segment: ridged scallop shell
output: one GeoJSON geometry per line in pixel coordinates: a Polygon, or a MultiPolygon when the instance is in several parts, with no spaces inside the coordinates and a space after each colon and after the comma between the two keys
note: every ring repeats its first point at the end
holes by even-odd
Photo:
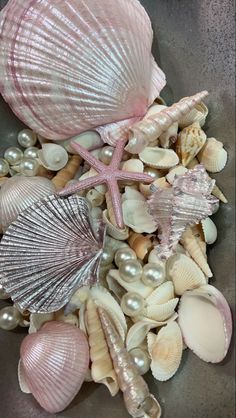
{"type": "Polygon", "coordinates": [[[1,91],[5,98],[19,118],[39,134],[50,139],[64,139],[105,124],[144,115],[148,108],[165,84],[164,74],[157,66],[151,54],[153,34],[149,17],[138,1],[115,0],[72,0],[68,2],[34,1],[27,0],[23,2],[9,2],[1,14],[1,40],[0,59],[2,71],[1,91]]]}
{"type": "Polygon", "coordinates": [[[146,302],[149,305],[163,304],[169,301],[174,298],[174,287],[172,282],[171,281],[167,281],[163,283],[154,290],[153,291],[150,296],[147,297],[146,302]]]}
{"type": "Polygon", "coordinates": [[[206,141],[207,137],[203,130],[201,128],[198,122],[187,127],[179,133],[178,140],[176,150],[181,160],[182,165],[186,167],[199,152],[203,147],[206,141]]]}
{"type": "Polygon", "coordinates": [[[183,295],[185,291],[197,288],[203,285],[207,284],[205,277],[203,273],[196,263],[184,254],[179,254],[174,256],[171,266],[169,269],[169,275],[173,282],[176,295],[183,295]]]}
{"type": "Polygon", "coordinates": [[[146,307],[145,312],[145,316],[151,319],[151,320],[160,321],[164,321],[170,318],[174,313],[179,300],[178,298],[174,298],[162,304],[151,304],[146,307]]]}
{"type": "Polygon", "coordinates": [[[134,200],[125,200],[122,204],[122,209],[124,222],[126,226],[130,227],[134,232],[141,233],[151,233],[155,232],[157,228],[154,221],[148,211],[148,205],[146,201],[134,200]]]}
{"type": "Polygon", "coordinates": [[[47,143],[42,145],[42,149],[38,151],[38,155],[39,161],[46,169],[54,171],[58,171],[65,167],[67,165],[69,157],[67,151],[61,146],[57,144],[53,144],[47,143]]]}
{"type": "Polygon", "coordinates": [[[177,371],[180,365],[182,357],[183,347],[183,343],[181,331],[179,326],[175,321],[171,321],[159,331],[157,335],[149,332],[147,339],[148,343],[148,348],[151,359],[151,370],[153,375],[157,380],[162,381],[166,381],[173,377],[177,371]]]}
{"type": "Polygon", "coordinates": [[[206,253],[203,244],[199,238],[195,237],[192,228],[188,228],[183,234],[181,239],[181,243],[185,249],[188,253],[201,269],[207,277],[212,277],[212,273],[207,261],[206,253]]]}
{"type": "Polygon", "coordinates": [[[2,225],[4,233],[8,227],[11,223],[15,221],[19,213],[23,211],[34,204],[34,203],[55,192],[55,187],[53,183],[49,180],[45,178],[41,177],[35,177],[15,176],[8,179],[2,186],[0,190],[0,212],[2,225]]]}
{"type": "Polygon", "coordinates": [[[65,409],[77,394],[85,378],[88,369],[89,361],[89,347],[84,333],[74,326],[60,322],[53,321],[44,325],[37,333],[30,334],[23,340],[20,351],[21,365],[25,381],[30,391],[42,407],[47,411],[51,413],[59,412],[65,409]]]}
{"type": "Polygon", "coordinates": [[[97,306],[92,300],[88,300],[86,307],[86,318],[87,330],[89,338],[90,351],[91,369],[91,373],[93,380],[97,383],[101,383],[107,386],[112,396],[114,396],[119,392],[119,388],[116,375],[113,366],[102,327],[99,316],[97,312],[97,306]]]}
{"type": "Polygon", "coordinates": [[[88,204],[85,199],[74,196],[65,199],[51,196],[25,210],[8,229],[0,245],[0,269],[1,277],[0,281],[11,297],[22,309],[27,309],[32,312],[43,313],[57,311],[67,303],[76,289],[87,284],[94,284],[97,280],[98,269],[102,252],[104,236],[104,229],[101,225],[100,233],[96,235],[90,220],[88,204]]]}
{"type": "Polygon", "coordinates": [[[198,122],[200,126],[201,127],[205,125],[206,119],[208,115],[209,111],[206,105],[202,102],[201,102],[195,106],[191,111],[182,118],[179,121],[179,127],[182,129],[194,123],[198,122]]]}
{"type": "Polygon", "coordinates": [[[179,158],[178,156],[173,150],[165,149],[157,147],[147,147],[139,154],[139,158],[148,166],[159,169],[167,169],[171,168],[175,166],[179,163],[179,158]]]}
{"type": "Polygon", "coordinates": [[[208,138],[206,143],[204,147],[200,153],[198,154],[198,158],[201,163],[206,169],[208,171],[212,173],[216,173],[222,171],[226,165],[228,157],[226,150],[223,147],[223,143],[219,141],[218,141],[214,138],[208,138]]]}
{"type": "Polygon", "coordinates": [[[201,225],[203,233],[205,240],[206,243],[210,245],[214,243],[217,239],[217,235],[218,235],[216,226],[210,217],[206,218],[206,219],[201,221],[201,225]]]}

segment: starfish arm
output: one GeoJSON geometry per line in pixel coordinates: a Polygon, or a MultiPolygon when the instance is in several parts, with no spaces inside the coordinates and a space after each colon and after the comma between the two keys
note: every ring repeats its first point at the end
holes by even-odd
{"type": "Polygon", "coordinates": [[[122,229],[124,228],[123,216],[122,211],[122,205],[120,192],[119,187],[116,180],[112,180],[112,181],[107,182],[108,189],[112,202],[113,209],[116,221],[117,226],[122,229]]]}
{"type": "Polygon", "coordinates": [[[79,144],[72,141],[70,144],[71,147],[85,160],[89,163],[91,167],[93,167],[96,171],[100,173],[101,172],[104,170],[104,165],[97,159],[87,150],[79,144]]]}
{"type": "Polygon", "coordinates": [[[70,186],[66,187],[59,192],[58,193],[59,196],[67,196],[78,192],[82,190],[88,189],[101,184],[104,183],[103,178],[99,175],[95,176],[93,176],[81,181],[78,181],[77,183],[70,186]]]}
{"type": "Polygon", "coordinates": [[[127,139],[123,139],[119,140],[114,151],[112,159],[110,166],[115,170],[119,168],[121,160],[122,160],[123,152],[124,152],[124,148],[127,142],[127,139]]]}
{"type": "Polygon", "coordinates": [[[142,173],[130,172],[122,171],[120,170],[117,174],[116,178],[118,179],[116,180],[127,180],[136,181],[144,183],[151,183],[153,182],[153,178],[150,176],[146,174],[142,173]]]}

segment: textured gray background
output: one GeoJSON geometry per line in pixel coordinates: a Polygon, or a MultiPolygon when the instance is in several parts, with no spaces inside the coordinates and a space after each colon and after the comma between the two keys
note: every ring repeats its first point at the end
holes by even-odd
{"type": "MultiPolygon", "coordinates": [[[[157,59],[167,76],[168,86],[165,90],[165,96],[169,101],[176,100],[185,95],[189,95],[206,88],[211,92],[207,102],[210,108],[210,116],[207,123],[207,134],[223,141],[229,153],[229,159],[227,167],[222,174],[215,177],[229,199],[229,205],[223,205],[215,218],[219,233],[219,240],[209,252],[209,258],[214,274],[213,283],[224,293],[234,311],[234,282],[234,173],[234,55],[234,2],[229,0],[200,0],[196,1],[180,0],[143,0],[142,2],[150,15],[155,30],[154,52],[157,59]]],[[[188,351],[184,353],[184,360],[178,373],[169,383],[157,383],[151,376],[147,378],[152,392],[158,396],[162,405],[164,418],[230,418],[234,417],[234,358],[232,348],[225,361],[219,365],[212,365],[204,363],[188,351]]],[[[20,343],[24,334],[19,330],[9,333],[0,332],[0,418],[47,418],[51,416],[43,411],[30,396],[20,393],[17,382],[17,366],[20,343]]],[[[128,418],[123,405],[121,395],[111,399],[104,387],[86,384],[71,406],[64,412],[55,416],[66,418],[82,417],[89,418],[96,416],[100,418],[128,418]]],[[[6,143],[14,143],[20,124],[13,116],[2,100],[0,104],[0,140],[1,152],[6,147],[6,143]]],[[[7,2],[0,0],[0,7],[7,2]]]]}

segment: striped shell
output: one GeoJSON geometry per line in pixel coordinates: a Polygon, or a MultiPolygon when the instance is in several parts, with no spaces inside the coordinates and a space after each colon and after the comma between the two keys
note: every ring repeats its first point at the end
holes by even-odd
{"type": "Polygon", "coordinates": [[[27,309],[32,312],[44,313],[57,311],[67,303],[76,289],[87,284],[94,284],[97,279],[98,268],[102,252],[104,230],[101,226],[99,235],[95,234],[89,215],[89,207],[85,199],[74,196],[66,199],[51,196],[35,204],[18,216],[17,220],[9,227],[0,244],[0,281],[11,297],[23,310],[27,309]]]}
{"type": "Polygon", "coordinates": [[[206,143],[202,150],[200,152],[198,156],[198,158],[201,163],[206,169],[208,171],[212,173],[217,173],[223,170],[226,165],[228,157],[227,151],[223,148],[223,143],[219,141],[218,141],[214,138],[208,138],[206,143]]]}
{"type": "Polygon", "coordinates": [[[65,139],[90,129],[113,122],[125,120],[135,117],[142,117],[165,84],[165,76],[154,61],[151,52],[153,33],[148,15],[137,0],[118,0],[79,0],[57,1],[25,0],[24,2],[9,1],[0,16],[1,38],[0,56],[1,78],[1,92],[19,118],[40,135],[50,139],[65,139]]]}
{"type": "Polygon", "coordinates": [[[84,333],[74,326],[60,322],[53,321],[45,324],[37,333],[30,334],[23,340],[20,352],[21,360],[20,364],[21,372],[21,381],[24,376],[25,385],[44,409],[51,413],[59,412],[65,409],[77,394],[85,378],[88,369],[89,361],[89,347],[84,333]]]}

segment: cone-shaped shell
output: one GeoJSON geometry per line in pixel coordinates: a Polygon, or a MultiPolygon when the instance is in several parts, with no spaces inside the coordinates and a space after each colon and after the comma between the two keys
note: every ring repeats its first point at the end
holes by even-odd
{"type": "Polygon", "coordinates": [[[183,295],[185,291],[197,288],[207,283],[205,277],[203,273],[196,263],[190,258],[183,254],[176,255],[171,263],[171,266],[168,273],[173,282],[176,295],[183,295]]]}
{"type": "Polygon", "coordinates": [[[23,341],[21,347],[21,364],[25,381],[30,391],[42,407],[47,411],[51,413],[56,413],[65,409],[77,394],[85,378],[88,369],[89,361],[89,349],[86,337],[83,332],[73,326],[59,322],[54,321],[44,325],[38,332],[27,336],[23,341]]]}
{"type": "Polygon", "coordinates": [[[219,141],[218,141],[214,138],[208,138],[206,143],[204,147],[201,151],[198,156],[198,158],[201,163],[206,169],[208,171],[212,173],[216,173],[222,171],[226,165],[228,156],[226,151],[223,147],[223,143],[219,141]]]}
{"type": "Polygon", "coordinates": [[[58,171],[65,167],[67,165],[69,157],[67,152],[61,145],[48,143],[42,145],[42,150],[39,150],[38,153],[39,160],[40,162],[46,169],[54,171],[58,171]]]}
{"type": "Polygon", "coordinates": [[[161,169],[167,169],[171,168],[175,166],[179,163],[179,158],[178,156],[173,150],[165,149],[157,147],[147,147],[139,154],[139,158],[147,165],[154,168],[161,169]]]}
{"type": "Polygon", "coordinates": [[[94,284],[97,280],[97,275],[102,251],[104,236],[104,229],[102,225],[99,235],[94,232],[89,215],[89,208],[85,199],[74,196],[65,199],[51,196],[35,204],[18,216],[17,220],[9,227],[0,245],[0,281],[17,304],[23,309],[27,309],[33,312],[45,313],[57,311],[67,303],[76,289],[87,284],[94,284]]]}
{"type": "Polygon", "coordinates": [[[203,147],[206,141],[207,137],[203,130],[201,128],[198,122],[187,127],[182,131],[180,133],[178,137],[177,147],[176,149],[178,154],[181,159],[182,165],[186,167],[193,159],[199,152],[203,147]]]}
{"type": "Polygon", "coordinates": [[[149,18],[145,10],[137,0],[128,1],[100,0],[73,0],[69,2],[33,1],[27,0],[23,2],[10,1],[1,14],[1,37],[0,60],[2,72],[1,83],[1,92],[19,118],[39,134],[50,139],[64,139],[101,125],[134,117],[142,117],[165,84],[164,74],[157,66],[151,54],[153,34],[149,18]]]}
{"type": "Polygon", "coordinates": [[[222,202],[224,203],[228,203],[228,201],[224,194],[223,193],[217,185],[215,185],[212,191],[212,194],[216,197],[222,202]]]}
{"type": "Polygon", "coordinates": [[[170,322],[158,332],[157,337],[154,333],[149,333],[147,338],[148,342],[148,346],[149,352],[151,359],[151,370],[153,375],[157,380],[162,381],[166,381],[173,377],[177,371],[180,365],[182,357],[183,347],[183,343],[181,331],[178,325],[175,321],[170,322]]]}
{"type": "Polygon", "coordinates": [[[41,177],[35,177],[15,176],[8,179],[2,186],[0,190],[0,213],[3,230],[5,232],[8,227],[11,223],[15,221],[19,213],[23,211],[34,204],[34,203],[55,192],[55,187],[51,181],[45,178],[41,177]]]}

